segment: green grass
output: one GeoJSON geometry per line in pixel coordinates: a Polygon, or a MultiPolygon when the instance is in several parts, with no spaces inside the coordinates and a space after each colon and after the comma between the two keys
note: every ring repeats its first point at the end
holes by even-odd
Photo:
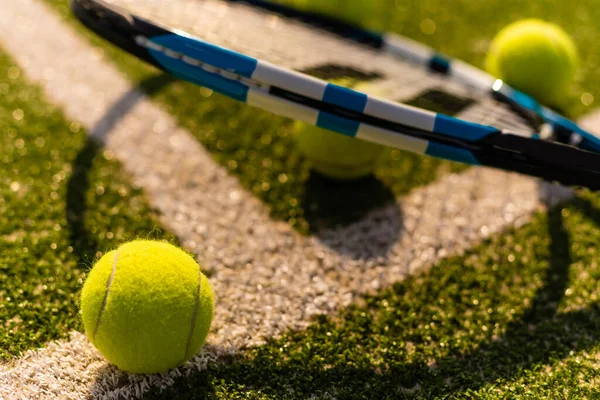
{"type": "Polygon", "coordinates": [[[23,350],[42,345],[50,340],[62,337],[70,330],[79,326],[77,299],[82,281],[92,261],[102,252],[115,246],[127,239],[141,236],[162,237],[152,211],[141,192],[130,185],[111,154],[88,139],[77,123],[68,121],[52,106],[45,101],[39,89],[25,82],[20,69],[0,51],[0,254],[0,345],[0,360],[19,354],[23,350]]]}
{"type": "Polygon", "coordinates": [[[349,308],[339,314],[320,318],[305,332],[288,332],[284,337],[249,351],[227,365],[180,379],[170,390],[149,397],[170,399],[239,398],[305,399],[310,397],[350,399],[409,398],[597,398],[600,394],[600,346],[598,334],[600,330],[599,278],[600,202],[596,196],[582,195],[578,199],[547,214],[538,214],[531,223],[513,232],[490,239],[463,256],[445,259],[427,273],[409,279],[380,294],[365,298],[363,303],[349,308]]]}
{"type": "MultiPolygon", "coordinates": [[[[227,364],[179,379],[169,391],[152,393],[147,398],[304,399],[309,397],[354,399],[371,398],[600,398],[600,304],[600,249],[600,198],[583,192],[567,205],[536,215],[531,223],[513,231],[491,238],[463,256],[445,259],[426,273],[415,276],[336,314],[319,318],[305,331],[293,332],[231,359],[227,364]]],[[[135,236],[164,237],[142,193],[131,186],[110,153],[89,142],[77,123],[68,121],[45,100],[37,88],[27,83],[15,64],[0,52],[0,266],[0,361],[80,328],[77,306],[78,292],[90,263],[99,253],[135,236]]],[[[111,48],[104,47],[106,55],[198,137],[219,162],[231,169],[244,185],[271,206],[275,217],[287,220],[302,232],[355,218],[368,209],[435,178],[439,169],[452,169],[453,165],[391,151],[374,179],[337,188],[317,177],[310,177],[306,161],[290,150],[290,122],[253,110],[187,84],[175,82],[111,48]],[[348,190],[364,202],[358,213],[332,217],[337,205],[326,202],[327,190],[348,190]],[[364,198],[365,189],[380,193],[373,204],[364,198]]],[[[513,1],[427,0],[418,2],[375,2],[389,12],[368,22],[415,37],[447,53],[481,65],[486,42],[499,27],[514,19],[535,15],[556,21],[572,33],[581,49],[586,49],[569,111],[576,116],[587,110],[578,99],[583,91],[598,97],[598,12],[594,2],[529,2],[513,1]],[[435,22],[436,32],[426,36],[419,27],[426,18],[435,22]]],[[[48,0],[65,14],[65,0],[48,0]]],[[[98,46],[105,45],[88,35],[98,46]]]]}

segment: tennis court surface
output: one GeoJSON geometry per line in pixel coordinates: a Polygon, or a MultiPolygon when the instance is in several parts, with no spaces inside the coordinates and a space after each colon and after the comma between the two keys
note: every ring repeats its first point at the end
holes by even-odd
{"type": "MultiPolygon", "coordinates": [[[[0,12],[0,398],[158,398],[294,399],[435,398],[593,398],[599,396],[600,328],[598,242],[600,238],[600,196],[590,191],[569,189],[512,173],[460,164],[387,149],[372,177],[349,183],[334,183],[310,171],[310,163],[294,148],[294,122],[236,102],[207,89],[179,81],[114,48],[81,26],[69,11],[67,0],[5,0],[0,12]],[[159,375],[129,375],[108,364],[84,336],[78,304],[80,289],[95,259],[124,242],[137,238],[163,239],[180,245],[197,256],[215,291],[216,310],[212,328],[203,351],[181,367],[159,375]]],[[[344,12],[374,28],[395,31],[481,67],[489,41],[500,28],[513,20],[533,16],[557,22],[570,32],[581,51],[581,67],[565,111],[594,133],[600,131],[593,98],[599,96],[597,9],[592,1],[530,3],[515,1],[395,1],[376,0],[367,5],[352,0],[344,12]]]]}

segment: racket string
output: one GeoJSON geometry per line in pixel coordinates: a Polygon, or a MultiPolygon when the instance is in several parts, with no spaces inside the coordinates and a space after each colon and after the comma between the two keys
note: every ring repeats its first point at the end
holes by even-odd
{"type": "MultiPolygon", "coordinates": [[[[485,104],[488,108],[467,110],[457,116],[472,122],[481,123],[492,121],[503,129],[531,132],[515,113],[495,116],[497,110],[506,110],[505,106],[487,100],[481,95],[443,75],[434,73],[411,62],[335,36],[324,30],[250,7],[246,5],[218,0],[178,0],[172,3],[161,0],[111,0],[114,4],[122,6],[134,13],[155,22],[159,25],[182,30],[209,42],[288,68],[309,73],[329,65],[334,65],[347,70],[349,78],[357,71],[358,75],[382,77],[368,82],[376,96],[399,102],[407,103],[434,90],[445,92],[460,98],[471,98],[480,104],[485,104]]],[[[215,67],[171,50],[152,42],[147,38],[141,38],[144,46],[190,65],[241,83],[251,88],[268,91],[269,85],[215,67]]],[[[443,114],[455,115],[450,106],[443,114]]]]}

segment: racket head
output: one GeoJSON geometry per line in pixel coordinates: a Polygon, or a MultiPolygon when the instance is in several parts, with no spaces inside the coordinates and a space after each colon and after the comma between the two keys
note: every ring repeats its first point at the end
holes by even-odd
{"type": "MultiPolygon", "coordinates": [[[[557,114],[551,114],[529,98],[497,83],[492,77],[464,63],[456,62],[450,67],[449,61],[426,47],[397,36],[376,34],[320,17],[321,29],[315,26],[314,15],[303,14],[258,0],[234,1],[208,0],[74,0],[74,11],[86,25],[131,53],[183,79],[208,87],[235,99],[295,119],[350,136],[398,148],[471,164],[483,164],[569,183],[574,171],[558,170],[549,175],[546,170],[561,167],[533,164],[553,162],[554,157],[536,157],[535,149],[526,156],[531,158],[523,162],[512,153],[522,151],[518,146],[499,155],[490,150],[477,148],[481,144],[494,149],[498,144],[522,146],[520,141],[496,140],[502,131],[510,131],[511,135],[525,138],[536,137],[548,120],[543,114],[552,115],[556,123],[571,123],[557,114]],[[330,83],[342,79],[361,82],[361,92],[330,83]],[[510,99],[519,98],[517,104],[505,101],[494,92],[510,99]]],[[[598,159],[588,157],[583,167],[586,172],[598,159]]],[[[586,181],[596,180],[596,170],[586,181]]]]}

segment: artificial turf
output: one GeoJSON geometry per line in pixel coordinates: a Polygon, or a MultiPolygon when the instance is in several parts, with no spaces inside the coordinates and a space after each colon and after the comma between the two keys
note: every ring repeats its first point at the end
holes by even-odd
{"type": "Polygon", "coordinates": [[[282,338],[250,350],[228,364],[180,379],[166,392],[155,392],[148,398],[201,399],[209,398],[278,399],[333,398],[344,399],[419,398],[566,398],[573,399],[596,398],[600,396],[600,328],[599,279],[600,202],[597,196],[582,193],[577,199],[546,214],[537,214],[530,223],[516,230],[486,241],[464,255],[444,260],[427,272],[409,279],[380,294],[364,298],[363,303],[349,308],[339,314],[318,318],[307,331],[286,333],[282,338]]]}
{"type": "Polygon", "coordinates": [[[86,137],[85,133],[78,123],[69,121],[44,99],[39,88],[26,83],[21,70],[0,50],[0,254],[0,360],[19,354],[23,350],[40,346],[50,340],[62,337],[70,330],[78,327],[78,291],[90,265],[101,252],[109,250],[124,241],[138,236],[163,237],[154,215],[140,190],[132,187],[111,154],[86,137]]]}
{"type": "MultiPolygon", "coordinates": [[[[169,391],[151,393],[148,398],[389,398],[599,398],[600,336],[598,242],[600,238],[600,199],[584,191],[571,203],[534,216],[532,222],[513,231],[493,237],[462,256],[445,259],[428,272],[410,278],[335,315],[320,318],[306,331],[292,332],[207,371],[179,379],[169,391]]],[[[26,82],[17,66],[0,52],[0,251],[0,359],[5,360],[78,328],[77,294],[90,262],[101,252],[137,235],[163,237],[142,193],[130,185],[112,155],[88,140],[76,122],[68,121],[44,99],[39,90],[26,82]]],[[[132,78],[200,139],[218,161],[232,169],[244,185],[273,207],[273,216],[288,220],[303,232],[326,217],[327,212],[316,212],[314,220],[306,219],[305,200],[309,178],[307,162],[288,150],[290,122],[260,113],[190,85],[175,82],[92,38],[132,78]],[[279,178],[283,167],[288,180],[279,178]]],[[[575,38],[582,51],[582,67],[568,110],[579,115],[587,108],[579,100],[583,91],[598,96],[598,28],[594,22],[597,11],[593,2],[545,2],[432,0],[416,2],[390,2],[385,25],[480,65],[486,41],[499,27],[516,18],[538,15],[561,23],[575,38]]],[[[390,161],[384,161],[371,185],[378,185],[388,199],[435,178],[439,163],[390,151],[390,161]]],[[[48,0],[66,13],[65,0],[48,0]]],[[[360,184],[348,190],[362,191],[360,184]]]]}

